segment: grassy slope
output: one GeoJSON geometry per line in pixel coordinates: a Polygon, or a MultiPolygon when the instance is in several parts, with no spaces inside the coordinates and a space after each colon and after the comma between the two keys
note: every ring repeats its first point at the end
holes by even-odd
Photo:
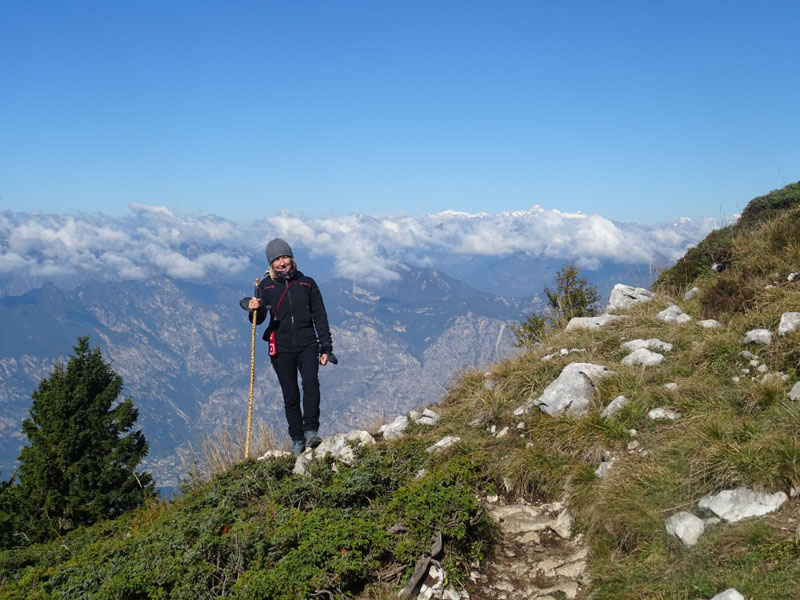
{"type": "Polygon", "coordinates": [[[492,528],[482,515],[474,493],[556,499],[566,496],[577,525],[590,545],[594,599],[707,598],[730,586],[754,598],[794,598],[800,574],[800,546],[794,534],[798,504],[794,499],[770,517],[711,527],[694,548],[687,548],[664,531],[664,519],[681,509],[696,511],[696,501],[707,493],[742,485],[773,491],[800,487],[800,407],[785,396],[800,374],[800,333],[777,338],[769,348],[750,348],[770,370],[789,374],[789,381],[761,383],[742,373],[748,362],[740,358],[744,331],[765,326],[775,332],[782,312],[800,310],[800,281],[787,282],[787,273],[800,271],[800,184],[793,185],[751,202],[737,225],[714,233],[657,281],[658,298],[631,310],[627,320],[598,331],[555,332],[542,349],[491,367],[492,390],[481,373],[465,373],[438,407],[444,417],[436,428],[413,427],[406,439],[364,450],[359,467],[333,472],[321,462],[308,479],[291,475],[291,459],[241,463],[207,483],[197,483],[178,501],[150,504],[116,521],[80,530],[57,542],[0,553],[0,598],[302,598],[325,589],[334,595],[392,599],[413,568],[416,557],[430,548],[432,531],[444,531],[445,567],[458,585],[470,561],[484,556],[491,544],[492,528]],[[554,418],[535,412],[516,419],[511,412],[531,395],[540,393],[572,359],[603,364],[618,372],[599,386],[595,407],[580,419],[554,418]],[[675,345],[661,366],[645,368],[622,366],[622,341],[652,336],[675,345]],[[679,326],[661,323],[652,317],[674,301],[696,319],[713,317],[725,324],[722,329],[704,330],[693,322],[679,326]],[[460,435],[461,443],[443,456],[430,456],[423,448],[448,434],[460,435]],[[598,414],[619,393],[632,401],[619,415],[605,422],[598,414]],[[672,423],[650,421],[646,411],[659,406],[675,408],[683,417],[672,423]],[[593,472],[608,451],[620,457],[610,475],[600,480],[593,472]],[[561,347],[585,349],[583,353],[541,362],[542,355],[561,347]],[[629,429],[636,429],[643,453],[628,453],[629,429]],[[731,265],[721,274],[710,271],[710,263],[725,260],[731,265]],[[701,291],[694,299],[683,302],[683,293],[694,285],[701,291]],[[510,426],[510,434],[499,440],[488,431],[510,426]],[[668,381],[679,385],[672,393],[662,386],[668,381]],[[405,529],[388,533],[399,522],[405,529]]]}

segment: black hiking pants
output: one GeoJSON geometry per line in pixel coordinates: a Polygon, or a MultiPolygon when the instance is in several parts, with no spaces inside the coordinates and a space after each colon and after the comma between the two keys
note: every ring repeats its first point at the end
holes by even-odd
{"type": "Polygon", "coordinates": [[[319,367],[318,344],[312,344],[298,352],[281,352],[270,358],[281,388],[284,402],[284,407],[290,436],[293,441],[303,440],[305,431],[319,431],[320,401],[320,389],[318,375],[319,367]],[[301,377],[303,390],[302,401],[302,412],[300,405],[300,392],[298,384],[298,371],[301,377]]]}

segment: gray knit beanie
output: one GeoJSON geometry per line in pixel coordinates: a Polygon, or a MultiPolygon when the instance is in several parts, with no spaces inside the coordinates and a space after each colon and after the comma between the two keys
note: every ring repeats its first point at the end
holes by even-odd
{"type": "Polygon", "coordinates": [[[275,238],[268,243],[266,247],[266,256],[270,265],[276,259],[282,256],[287,256],[293,259],[293,254],[291,248],[287,242],[280,238],[275,238]]]}

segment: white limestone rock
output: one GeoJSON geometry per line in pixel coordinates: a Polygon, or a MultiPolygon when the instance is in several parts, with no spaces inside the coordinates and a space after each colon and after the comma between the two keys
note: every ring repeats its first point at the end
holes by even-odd
{"type": "Polygon", "coordinates": [[[669,518],[666,522],[666,531],[670,534],[680,539],[683,544],[690,547],[696,544],[700,536],[704,533],[705,527],[704,521],[691,513],[684,511],[680,511],[669,518]]]}
{"type": "Polygon", "coordinates": [[[353,446],[374,445],[375,441],[367,431],[355,430],[347,433],[324,438],[321,444],[315,449],[307,448],[296,460],[293,472],[300,475],[306,475],[308,465],[312,460],[321,458],[330,455],[338,462],[351,466],[357,464],[353,446]]]}
{"type": "Polygon", "coordinates": [[[638,303],[646,302],[650,301],[654,297],[653,293],[643,288],[638,288],[621,284],[616,284],[612,290],[607,309],[609,311],[614,311],[625,310],[638,303]]]}
{"type": "Polygon", "coordinates": [[[712,597],[711,600],[746,600],[746,598],[734,588],[730,588],[712,597]]]}
{"type": "Polygon", "coordinates": [[[391,423],[385,424],[379,428],[378,432],[383,434],[384,439],[388,440],[397,439],[403,437],[409,424],[409,417],[403,415],[399,416],[391,423]]]}
{"type": "Polygon", "coordinates": [[[778,329],[778,335],[784,335],[792,332],[800,328],[800,312],[786,312],[781,317],[778,329]]]}
{"type": "Polygon", "coordinates": [[[683,299],[687,301],[695,297],[699,291],[699,288],[695,286],[696,287],[693,287],[684,294],[683,299]]]}
{"type": "Polygon", "coordinates": [[[260,456],[257,460],[263,460],[271,458],[278,458],[292,455],[291,452],[283,450],[268,450],[264,455],[260,456]]]}
{"type": "Polygon", "coordinates": [[[722,324],[717,321],[713,319],[707,319],[696,322],[699,326],[706,329],[721,328],[722,324]]]}
{"type": "Polygon", "coordinates": [[[412,417],[415,423],[422,425],[432,426],[438,423],[441,417],[438,413],[428,408],[425,408],[421,416],[416,417],[412,417]]]}
{"type": "Polygon", "coordinates": [[[457,436],[446,436],[435,444],[427,448],[426,451],[430,453],[437,453],[442,451],[454,445],[459,442],[461,438],[457,436]]]}
{"type": "Polygon", "coordinates": [[[626,318],[624,315],[612,315],[607,313],[602,315],[594,317],[573,317],[568,323],[566,327],[566,331],[572,331],[578,329],[597,329],[615,321],[626,318]]]}
{"type": "Polygon", "coordinates": [[[672,410],[661,407],[650,410],[648,413],[648,417],[652,420],[676,420],[680,417],[680,413],[672,410]]]}
{"type": "Polygon", "coordinates": [[[623,395],[619,395],[613,400],[609,404],[602,412],[601,415],[602,418],[607,419],[612,416],[618,412],[628,404],[629,400],[623,395]]]}
{"type": "Polygon", "coordinates": [[[514,415],[518,416],[524,414],[535,406],[552,416],[557,416],[565,413],[571,416],[581,416],[587,412],[594,397],[595,384],[602,379],[616,373],[604,366],[590,363],[570,363],[561,372],[558,378],[551,383],[538,398],[532,398],[528,400],[521,406],[514,410],[514,415]]]}
{"type": "Polygon", "coordinates": [[[787,494],[781,491],[771,494],[751,490],[743,487],[730,490],[725,490],[716,494],[709,495],[703,498],[698,502],[698,506],[709,510],[726,521],[733,522],[741,520],[745,518],[767,514],[776,510],[788,499],[787,494]]]}
{"type": "Polygon", "coordinates": [[[665,358],[663,355],[649,350],[645,348],[639,348],[621,360],[622,364],[628,366],[654,366],[660,364],[665,358]]]}
{"type": "Polygon", "coordinates": [[[622,344],[622,347],[628,350],[633,351],[642,348],[654,351],[664,352],[668,352],[673,349],[673,345],[655,338],[648,339],[637,339],[626,342],[622,344]]]}
{"type": "Polygon", "coordinates": [[[603,478],[607,476],[613,467],[614,459],[610,460],[601,462],[597,469],[596,468],[595,473],[598,477],[603,478]]]}
{"type": "Polygon", "coordinates": [[[672,304],[656,315],[657,319],[667,323],[677,324],[681,324],[692,320],[690,316],[683,312],[677,305],[672,304]]]}
{"type": "Polygon", "coordinates": [[[770,331],[766,329],[760,328],[761,329],[756,329],[746,332],[743,342],[745,344],[749,344],[770,345],[772,342],[772,335],[770,331]]]}
{"type": "Polygon", "coordinates": [[[757,356],[747,350],[743,350],[739,355],[741,357],[745,359],[746,360],[752,360],[757,359],[757,356]]]}
{"type": "Polygon", "coordinates": [[[788,394],[789,399],[796,401],[800,400],[800,382],[796,382],[790,392],[788,394]]]}
{"type": "Polygon", "coordinates": [[[671,382],[664,384],[664,386],[667,390],[672,391],[673,391],[677,390],[678,386],[678,384],[674,382],[671,382]]]}

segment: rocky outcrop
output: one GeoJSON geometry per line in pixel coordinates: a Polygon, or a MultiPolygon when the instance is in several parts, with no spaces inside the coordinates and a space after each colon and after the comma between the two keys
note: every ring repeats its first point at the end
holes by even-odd
{"type": "Polygon", "coordinates": [[[510,600],[519,599],[530,600],[559,598],[574,599],[583,591],[588,583],[587,563],[588,551],[581,535],[571,535],[572,520],[564,505],[560,502],[532,504],[519,502],[512,504],[488,504],[487,511],[497,523],[499,528],[498,549],[493,558],[471,571],[467,587],[473,600],[510,600]]]}
{"type": "Polygon", "coordinates": [[[636,304],[650,301],[654,298],[654,294],[646,289],[624,285],[625,284],[616,284],[612,290],[607,308],[609,312],[629,309],[636,304]]]}
{"type": "Polygon", "coordinates": [[[786,493],[782,492],[771,494],[751,490],[743,487],[727,490],[701,498],[697,507],[707,509],[726,521],[733,522],[749,517],[763,515],[777,510],[788,498],[786,493]]]}
{"type": "Polygon", "coordinates": [[[565,413],[571,416],[579,416],[586,413],[594,397],[595,386],[598,381],[615,373],[605,366],[588,363],[570,363],[562,371],[558,378],[549,385],[540,396],[530,399],[514,411],[514,415],[519,416],[538,406],[541,410],[553,416],[557,416],[565,413]]]}

